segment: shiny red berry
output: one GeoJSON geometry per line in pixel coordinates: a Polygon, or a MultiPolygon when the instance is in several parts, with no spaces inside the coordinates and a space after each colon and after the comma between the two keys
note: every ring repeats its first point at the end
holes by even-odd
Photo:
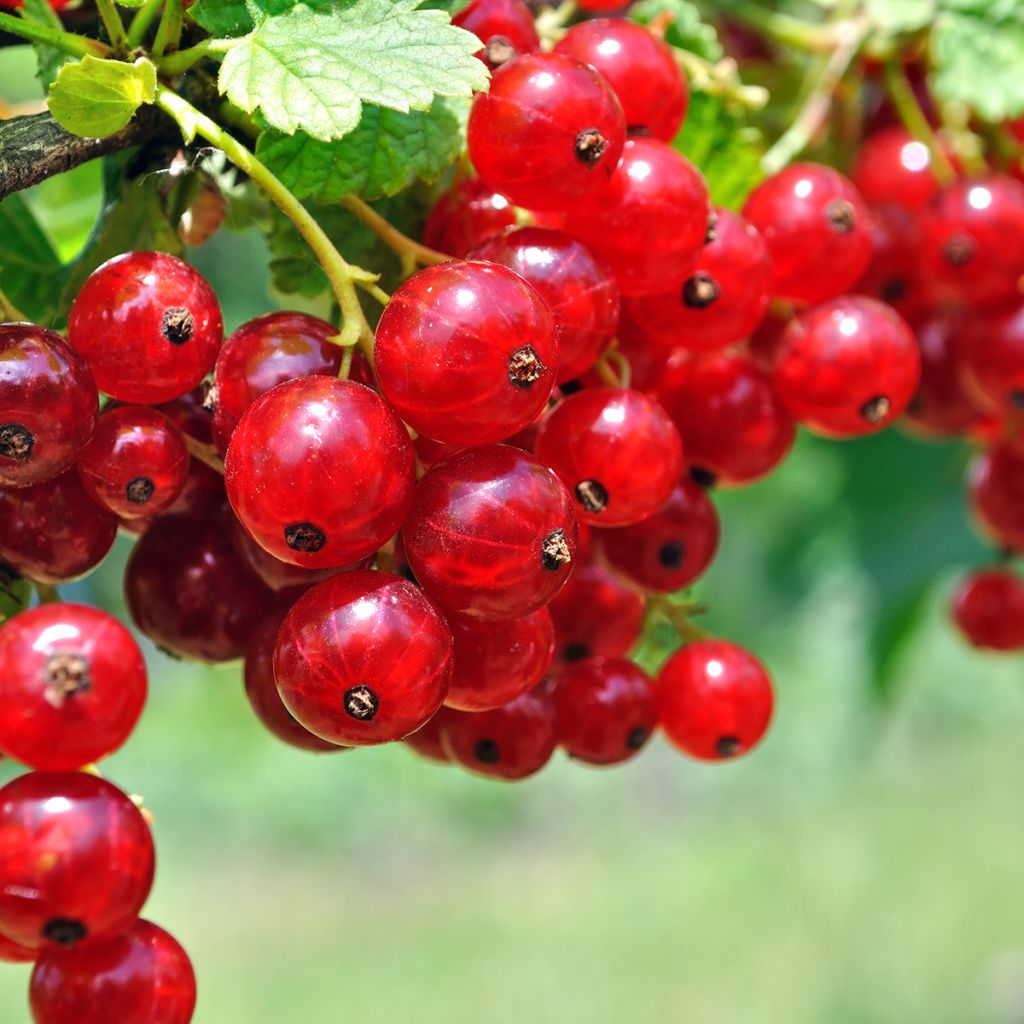
{"type": "Polygon", "coordinates": [[[98,402],[95,383],[85,362],[54,332],[32,324],[0,323],[0,486],[9,487],[29,486],[52,478],[67,469],[90,437],[96,422],[98,402]]]}
{"type": "Polygon", "coordinates": [[[0,963],[20,964],[34,962],[39,955],[39,951],[22,946],[0,934],[0,963]]]}
{"type": "Polygon", "coordinates": [[[149,893],[153,880],[155,860],[152,836],[141,812],[123,792],[101,778],[82,772],[33,772],[16,778],[0,790],[0,932],[21,945],[33,949],[100,941],[130,929],[149,893]]]}
{"type": "Polygon", "coordinates": [[[958,341],[959,373],[968,394],[981,411],[1003,418],[1017,416],[1024,410],[1024,303],[984,313],[976,313],[963,317],[958,341]]]}
{"type": "Polygon", "coordinates": [[[376,332],[375,365],[383,394],[399,414],[416,431],[439,441],[463,445],[479,445],[505,439],[530,424],[544,407],[550,395],[558,366],[558,344],[552,317],[541,295],[529,284],[508,268],[477,260],[452,262],[423,269],[400,286],[383,312],[376,332]]]}
{"type": "Polygon", "coordinates": [[[861,142],[854,159],[851,175],[853,182],[865,200],[872,204],[893,204],[908,210],[920,210],[940,191],[940,184],[933,171],[931,155],[927,145],[913,137],[903,126],[893,125],[874,132],[861,142]]]}
{"type": "Polygon", "coordinates": [[[88,363],[100,391],[121,401],[146,404],[169,401],[194,388],[212,368],[224,335],[220,308],[213,291],[202,275],[175,256],[157,252],[128,252],[105,262],[85,281],[72,306],[68,328],[69,343],[88,363]]]}
{"type": "Polygon", "coordinates": [[[872,255],[872,232],[869,212],[861,196],[847,178],[831,168],[812,163],[796,163],[769,178],[750,192],[742,211],[743,216],[759,230],[766,241],[774,266],[773,295],[796,302],[815,303],[839,296],[854,286],[866,271],[872,255]]]}
{"type": "Polygon", "coordinates": [[[408,435],[388,405],[375,393],[363,385],[325,376],[310,376],[287,382],[261,396],[250,406],[233,434],[225,462],[225,482],[232,507],[249,534],[276,558],[309,568],[329,568],[345,566],[375,551],[398,530],[409,506],[414,484],[414,454],[408,435]]]}
{"type": "Polygon", "coordinates": [[[915,394],[920,378],[920,354],[912,331],[894,310],[882,303],[861,296],[847,296],[806,310],[787,327],[776,355],[774,382],[777,393],[793,415],[808,427],[826,436],[853,437],[876,432],[886,427],[902,413],[915,394]]]}
{"type": "Polygon", "coordinates": [[[30,1004],[35,1024],[146,1024],[190,1024],[196,1003],[196,981],[193,967],[185,950],[167,931],[141,918],[127,932],[96,945],[68,950],[49,949],[41,955],[32,973],[30,989],[30,1004]]]}
{"type": "Polygon", "coordinates": [[[572,499],[559,479],[537,459],[513,447],[495,445],[462,451],[437,464],[421,479],[403,534],[406,556],[418,582],[447,611],[485,620],[520,618],[540,608],[554,596],[568,578],[576,555],[577,529],[572,499]]]}
{"type": "Polygon", "coordinates": [[[98,609],[75,604],[49,603],[16,615],[0,628],[0,749],[6,755],[38,770],[61,771],[79,768],[108,756],[121,746],[133,730],[144,705],[147,690],[146,671],[141,653],[130,633],[113,617],[98,609]]]}
{"type": "Polygon", "coordinates": [[[678,432],[666,412],[653,398],[632,389],[589,388],[569,396],[552,411],[542,424],[536,447],[537,456],[559,475],[573,494],[578,515],[585,521],[598,526],[622,526],[639,521],[656,510],[669,496],[683,468],[683,451],[678,432]]]}
{"type": "Polygon", "coordinates": [[[175,399],[156,406],[157,410],[166,415],[185,436],[205,444],[211,443],[213,439],[213,417],[208,405],[208,386],[203,383],[175,399]]]}
{"type": "Polygon", "coordinates": [[[630,139],[624,148],[622,159],[607,187],[578,201],[569,212],[565,228],[611,266],[624,296],[657,294],[679,286],[693,271],[707,235],[710,210],[707,186],[698,169],[669,145],[656,139],[630,139]]]}
{"type": "Polygon", "coordinates": [[[494,71],[488,92],[476,95],[468,125],[469,156],[481,178],[516,205],[539,210],[563,210],[609,181],[622,153],[626,127],[620,104],[610,86],[593,68],[573,58],[553,53],[532,53],[515,58],[494,71]]]}
{"type": "Polygon", "coordinates": [[[1004,651],[1024,649],[1024,582],[1018,574],[1008,569],[990,569],[972,572],[960,582],[953,596],[952,613],[955,623],[967,640],[976,647],[1004,651]]]}
{"type": "Polygon", "coordinates": [[[301,724],[321,738],[343,745],[359,746],[400,740],[422,726],[438,709],[447,693],[452,669],[452,642],[450,628],[430,600],[409,581],[383,572],[359,571],[337,575],[312,588],[293,605],[280,628],[274,658],[274,672],[283,703],[301,724]]]}
{"type": "Polygon", "coordinates": [[[1008,442],[993,446],[975,455],[970,464],[968,475],[969,499],[974,516],[982,532],[1000,546],[1016,551],[1024,550],[1024,455],[1008,442]]]}
{"type": "Polygon", "coordinates": [[[459,258],[465,257],[488,238],[506,228],[516,225],[515,211],[509,200],[486,184],[479,177],[471,176],[462,179],[448,192],[444,193],[436,202],[427,219],[423,234],[423,242],[429,247],[459,258]]]}
{"type": "MultiPolygon", "coordinates": [[[[182,515],[200,519],[214,515],[227,504],[227,500],[223,475],[193,457],[189,462],[188,473],[181,493],[162,515],[182,515]]],[[[137,523],[143,520],[132,520],[137,523]]]]}
{"type": "Polygon", "coordinates": [[[476,55],[493,69],[520,55],[538,50],[540,42],[529,7],[521,0],[470,0],[469,4],[452,18],[452,23],[471,32],[479,38],[485,46],[476,55]]]}
{"type": "Polygon", "coordinates": [[[746,753],[760,742],[771,720],[774,700],[770,677],[761,662],[743,647],[724,641],[708,640],[689,644],[671,656],[659,672],[656,689],[660,725],[671,742],[690,756],[704,760],[716,760],[736,757],[746,753]]]}
{"type": "Polygon", "coordinates": [[[441,735],[442,727],[448,716],[459,714],[443,706],[439,711],[417,730],[406,737],[402,742],[422,758],[441,764],[450,763],[450,759],[442,744],[441,735]]]}

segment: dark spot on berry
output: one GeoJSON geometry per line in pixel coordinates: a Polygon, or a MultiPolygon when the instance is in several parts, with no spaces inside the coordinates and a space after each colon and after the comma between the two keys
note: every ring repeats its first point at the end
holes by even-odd
{"type": "Polygon", "coordinates": [[[575,141],[575,153],[578,160],[591,167],[597,164],[607,148],[608,143],[598,128],[587,128],[578,134],[575,141]]]}
{"type": "Polygon", "coordinates": [[[475,743],[473,749],[474,755],[479,762],[486,764],[494,764],[498,762],[499,758],[499,749],[497,743],[492,739],[487,738],[479,740],[475,743]]]}
{"type": "Polygon", "coordinates": [[[557,571],[562,567],[570,563],[573,558],[563,530],[559,528],[547,535],[542,543],[541,554],[542,566],[549,571],[557,571]]]}
{"type": "Polygon", "coordinates": [[[626,740],[626,745],[628,749],[637,750],[643,746],[649,735],[649,730],[644,726],[637,726],[630,731],[626,740]]]}
{"type": "Polygon", "coordinates": [[[943,248],[942,253],[944,259],[951,266],[957,268],[967,265],[973,257],[975,252],[975,244],[972,238],[964,234],[955,234],[947,242],[943,248]]]}
{"type": "Polygon", "coordinates": [[[860,415],[869,423],[873,425],[880,423],[887,417],[891,409],[891,403],[888,397],[883,395],[879,395],[870,399],[861,406],[860,411],[860,415]]]}
{"type": "Polygon", "coordinates": [[[716,212],[712,210],[709,215],[705,238],[705,245],[709,244],[717,239],[717,228],[718,218],[716,212]]]}
{"type": "Polygon", "coordinates": [[[909,287],[905,279],[899,278],[892,278],[883,282],[879,290],[879,295],[882,300],[890,304],[901,300],[906,297],[909,292],[909,287]]]}
{"type": "Polygon", "coordinates": [[[739,738],[733,735],[723,735],[718,738],[715,745],[716,754],[721,758],[730,758],[739,754],[742,748],[742,744],[739,738]]]}
{"type": "Polygon", "coordinates": [[[658,555],[659,564],[668,569],[677,570],[682,566],[685,559],[686,549],[682,542],[673,540],[663,544],[659,550],[658,555]]]}
{"type": "Polygon", "coordinates": [[[705,309],[717,300],[720,294],[720,288],[716,281],[708,274],[704,272],[698,272],[684,282],[682,290],[682,299],[685,306],[692,309],[705,309]]]}
{"type": "Polygon", "coordinates": [[[365,685],[361,684],[347,690],[343,696],[343,706],[347,714],[360,721],[368,721],[374,717],[379,707],[379,698],[375,692],[365,685]]]}
{"type": "Polygon", "coordinates": [[[1024,408],[1024,391],[1018,390],[1012,390],[1008,396],[1008,402],[1013,408],[1019,410],[1024,408]]]}
{"type": "Polygon", "coordinates": [[[527,345],[517,349],[511,354],[508,365],[509,377],[512,384],[523,389],[527,389],[543,375],[545,368],[536,352],[531,346],[527,345]]]}
{"type": "Polygon", "coordinates": [[[132,503],[138,505],[145,505],[151,498],[155,489],[154,483],[147,477],[141,476],[132,479],[126,486],[126,495],[128,500],[132,503]]]}
{"type": "Polygon", "coordinates": [[[62,945],[70,945],[81,940],[87,936],[87,930],[84,924],[78,920],[62,918],[54,918],[47,922],[42,929],[42,935],[49,940],[62,945]]]}
{"type": "Polygon", "coordinates": [[[287,525],[284,530],[285,541],[291,549],[305,553],[314,553],[319,551],[326,545],[326,536],[323,530],[309,522],[301,522],[287,525]]]}
{"type": "Polygon", "coordinates": [[[834,232],[841,235],[850,233],[856,226],[856,214],[853,206],[849,201],[842,199],[833,199],[827,204],[825,212],[830,225],[834,232]]]}
{"type": "Polygon", "coordinates": [[[190,311],[181,307],[172,307],[165,311],[162,318],[161,330],[165,338],[172,344],[179,345],[187,343],[193,335],[195,328],[194,317],[190,311]]]}
{"type": "Polygon", "coordinates": [[[627,128],[627,133],[628,137],[641,138],[651,137],[651,130],[645,125],[629,125],[627,128]]]}
{"type": "Polygon", "coordinates": [[[705,489],[709,489],[715,486],[717,482],[717,478],[716,474],[709,470],[699,466],[692,466],[689,471],[691,479],[699,486],[705,489]]]}
{"type": "Polygon", "coordinates": [[[499,35],[494,35],[488,41],[484,49],[485,60],[493,67],[498,67],[514,58],[518,53],[509,38],[499,35]]]}
{"type": "Polygon", "coordinates": [[[34,435],[23,425],[15,423],[0,425],[0,456],[20,462],[28,459],[31,455],[35,441],[34,435]]]}
{"type": "Polygon", "coordinates": [[[608,491],[598,480],[583,480],[575,486],[575,493],[577,498],[586,510],[592,514],[600,514],[608,505],[608,491]]]}
{"type": "Polygon", "coordinates": [[[559,389],[565,397],[566,396],[577,393],[583,389],[583,385],[579,379],[572,379],[574,380],[567,381],[559,385],[559,389]]]}
{"type": "Polygon", "coordinates": [[[87,692],[91,686],[87,660],[77,652],[58,652],[51,654],[46,663],[46,674],[47,684],[44,691],[44,699],[53,707],[58,709],[70,698],[79,693],[87,692]]]}
{"type": "Polygon", "coordinates": [[[565,662],[570,663],[579,662],[591,656],[591,648],[586,644],[579,642],[569,642],[563,649],[562,657],[565,662]]]}

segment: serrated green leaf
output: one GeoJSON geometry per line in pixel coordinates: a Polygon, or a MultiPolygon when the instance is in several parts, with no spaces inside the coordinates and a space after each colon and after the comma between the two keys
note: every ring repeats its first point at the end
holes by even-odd
{"type": "Polygon", "coordinates": [[[877,32],[887,36],[917,32],[927,27],[935,16],[937,7],[937,0],[865,0],[865,13],[877,32]]]}
{"type": "Polygon", "coordinates": [[[149,60],[140,57],[134,64],[97,58],[87,55],[80,61],[63,65],[49,91],[48,104],[52,115],[66,130],[82,137],[97,138],[109,135],[126,126],[138,108],[154,99],[156,86],[156,68],[149,60]]]}
{"type": "Polygon", "coordinates": [[[22,196],[16,193],[0,202],[0,287],[23,313],[35,321],[49,320],[54,300],[54,278],[60,273],[61,265],[56,253],[22,196]]]}
{"type": "Polygon", "coordinates": [[[663,38],[671,45],[696,54],[714,63],[723,57],[724,52],[714,27],[704,22],[697,6],[687,0],[640,0],[630,8],[629,17],[644,26],[656,18],[668,18],[663,38]]]}
{"type": "MultiPolygon", "coordinates": [[[[63,64],[70,59],[68,55],[55,47],[36,41],[33,45],[37,58],[37,76],[46,90],[55,79],[58,71],[63,64]]],[[[63,26],[56,12],[47,0],[25,0],[22,10],[22,18],[61,31],[63,26]]]]}
{"type": "Polygon", "coordinates": [[[313,9],[328,10],[351,4],[355,0],[248,0],[198,0],[188,9],[188,14],[200,25],[213,35],[219,37],[235,37],[248,34],[255,27],[249,8],[268,15],[281,14],[302,3],[313,9]]]}
{"type": "Polygon", "coordinates": [[[288,135],[300,130],[323,142],[342,137],[358,125],[363,101],[402,111],[428,109],[435,95],[458,96],[486,87],[488,75],[484,64],[473,56],[480,44],[475,36],[450,24],[443,11],[415,10],[418,0],[357,0],[349,6],[321,13],[300,5],[281,15],[266,17],[253,32],[227,52],[220,72],[219,87],[235,104],[251,114],[259,109],[270,126],[288,135]]]}

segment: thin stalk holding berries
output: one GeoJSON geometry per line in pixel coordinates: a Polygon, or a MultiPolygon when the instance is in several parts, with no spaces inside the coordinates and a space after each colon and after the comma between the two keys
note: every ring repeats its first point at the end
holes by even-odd
{"type": "Polygon", "coordinates": [[[96,0],[97,9],[115,53],[119,55],[127,55],[130,45],[128,37],[116,5],[113,0],[96,0]]]}
{"type": "Polygon", "coordinates": [[[107,44],[72,33],[29,21],[0,11],[0,30],[28,40],[52,46],[72,56],[83,57],[87,55],[106,57],[111,53],[111,48],[107,44]]]}
{"type": "Polygon", "coordinates": [[[919,103],[902,62],[897,56],[886,61],[884,69],[886,87],[893,105],[906,129],[927,147],[930,153],[933,173],[943,186],[948,185],[956,179],[956,172],[941,142],[919,103]]]}
{"type": "Polygon", "coordinates": [[[147,0],[134,16],[128,30],[128,39],[130,47],[134,49],[142,44],[151,25],[160,11],[163,0],[147,0]]]}
{"type": "Polygon", "coordinates": [[[24,322],[28,319],[21,311],[0,288],[0,321],[7,322],[24,322]]]}
{"type": "Polygon", "coordinates": [[[153,57],[159,60],[168,50],[177,50],[183,29],[183,0],[166,0],[152,50],[153,57]]]}
{"type": "Polygon", "coordinates": [[[351,194],[341,198],[341,204],[376,235],[401,258],[409,258],[424,266],[439,264],[450,261],[453,257],[423,245],[406,236],[364,201],[351,194]]]}

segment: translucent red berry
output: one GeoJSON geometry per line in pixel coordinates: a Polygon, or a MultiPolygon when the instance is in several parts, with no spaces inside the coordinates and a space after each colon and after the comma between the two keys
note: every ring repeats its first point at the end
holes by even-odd
{"type": "Polygon", "coordinates": [[[168,401],[194,388],[213,367],[223,336],[222,316],[215,294],[201,274],[176,257],[160,252],[127,252],[104,263],[85,281],[73,304],[68,325],[69,343],[88,363],[100,391],[121,401],[146,404],[168,401]]]}
{"type": "Polygon", "coordinates": [[[853,182],[865,200],[872,204],[894,204],[907,210],[922,210],[939,191],[940,185],[933,171],[931,155],[927,145],[916,139],[902,125],[893,125],[873,132],[862,141],[856,153],[851,174],[853,182]]]}
{"type": "Polygon", "coordinates": [[[716,760],[736,757],[746,753],[760,742],[771,720],[774,700],[770,677],[761,662],[743,647],[724,641],[708,640],[688,644],[669,658],[658,675],[657,692],[659,723],[670,741],[689,756],[705,760],[716,760]]]}
{"type": "Polygon", "coordinates": [[[598,526],[624,526],[638,521],[655,511],[669,496],[682,470],[683,451],[678,432],[666,412],[653,398],[632,389],[589,388],[569,396],[552,411],[542,424],[536,448],[538,458],[555,470],[573,494],[578,515],[585,521],[598,526]]]}
{"type": "Polygon", "coordinates": [[[443,707],[422,726],[414,732],[407,736],[402,742],[420,756],[436,763],[445,764],[449,763],[450,759],[442,744],[441,735],[442,727],[448,716],[459,713],[443,707]]]}
{"type": "Polygon", "coordinates": [[[16,778],[0,790],[0,932],[21,945],[33,949],[100,941],[130,929],[149,893],[153,880],[155,860],[152,836],[140,811],[124,793],[100,777],[81,772],[33,772],[16,778]]]}
{"type": "Polygon", "coordinates": [[[480,177],[516,205],[539,210],[563,210],[608,182],[622,154],[626,126],[620,104],[610,86],[593,68],[573,58],[553,53],[532,53],[515,58],[495,70],[488,92],[476,95],[468,125],[469,154],[480,177]]]}
{"type": "Polygon", "coordinates": [[[96,421],[98,403],[95,383],[84,361],[55,333],[32,324],[0,323],[0,486],[11,487],[29,486],[52,478],[68,468],[91,435],[96,421]]]}
{"type": "Polygon", "coordinates": [[[258,543],[277,558],[309,568],[341,567],[372,553],[397,531],[408,509],[414,483],[414,454],[408,435],[388,405],[367,386],[324,376],[310,376],[287,382],[260,397],[250,406],[233,434],[225,462],[225,482],[230,503],[243,526],[258,543]]]}
{"type": "Polygon", "coordinates": [[[153,1024],[190,1024],[196,1003],[196,979],[187,953],[169,933],[150,922],[139,919],[127,932],[99,944],[68,950],[48,950],[41,955],[32,973],[30,989],[30,1004],[35,1024],[153,1024]]]}
{"type": "Polygon", "coordinates": [[[546,604],[568,579],[576,553],[577,529],[572,500],[562,482],[537,459],[513,447],[495,445],[462,451],[439,463],[422,478],[403,533],[405,552],[416,578],[430,596],[448,611],[484,620],[511,619],[525,616],[546,604]]]}
{"type": "Polygon", "coordinates": [[[953,596],[952,612],[955,623],[968,641],[976,647],[1003,651],[1024,649],[1024,582],[1018,574],[1008,569],[990,569],[972,572],[960,582],[953,596]]]}
{"type": "Polygon", "coordinates": [[[452,18],[452,23],[473,33],[483,42],[484,48],[476,55],[491,67],[495,68],[522,54],[533,52],[539,48],[540,42],[529,7],[521,0],[470,0],[469,4],[452,18]]]}
{"type": "Polygon", "coordinates": [[[16,615],[0,628],[0,749],[6,755],[36,769],[52,771],[72,770],[102,759],[120,747],[132,732],[144,705],[147,688],[145,666],[139,648],[129,632],[115,618],[98,609],[75,604],[49,603],[16,615]]]}
{"type": "Polygon", "coordinates": [[[17,964],[34,962],[40,951],[22,946],[0,934],[0,963],[17,964]]]}
{"type": "Polygon", "coordinates": [[[541,296],[531,285],[505,267],[480,261],[456,261],[423,269],[398,288],[381,317],[376,333],[375,364],[382,392],[404,421],[418,432],[448,444],[477,445],[505,439],[530,424],[546,404],[554,383],[558,362],[558,343],[550,312],[541,296]]]}
{"type": "Polygon", "coordinates": [[[184,435],[205,444],[211,443],[213,439],[213,417],[208,405],[208,387],[203,383],[173,400],[156,406],[157,410],[167,416],[184,435]]]}
{"type": "Polygon", "coordinates": [[[409,581],[383,572],[361,571],[340,574],[310,589],[290,609],[279,632],[274,659],[274,672],[283,703],[301,724],[321,738],[343,745],[358,746],[400,740],[425,724],[438,709],[447,693],[452,669],[452,636],[446,623],[431,601],[409,581]]]}
{"type": "Polygon", "coordinates": [[[456,257],[465,257],[488,238],[506,228],[516,225],[515,211],[508,199],[473,175],[460,180],[450,191],[445,193],[437,200],[428,217],[423,231],[423,241],[427,246],[456,257]]]}
{"type": "Polygon", "coordinates": [[[1009,443],[1000,443],[976,454],[971,462],[968,475],[969,497],[974,516],[983,533],[999,545],[1013,551],[1024,550],[1024,454],[1009,443]]]}
{"type": "Polygon", "coordinates": [[[962,318],[958,341],[959,373],[969,396],[982,411],[1003,418],[1020,414],[1024,407],[1024,303],[982,313],[976,312],[962,318]]]}

